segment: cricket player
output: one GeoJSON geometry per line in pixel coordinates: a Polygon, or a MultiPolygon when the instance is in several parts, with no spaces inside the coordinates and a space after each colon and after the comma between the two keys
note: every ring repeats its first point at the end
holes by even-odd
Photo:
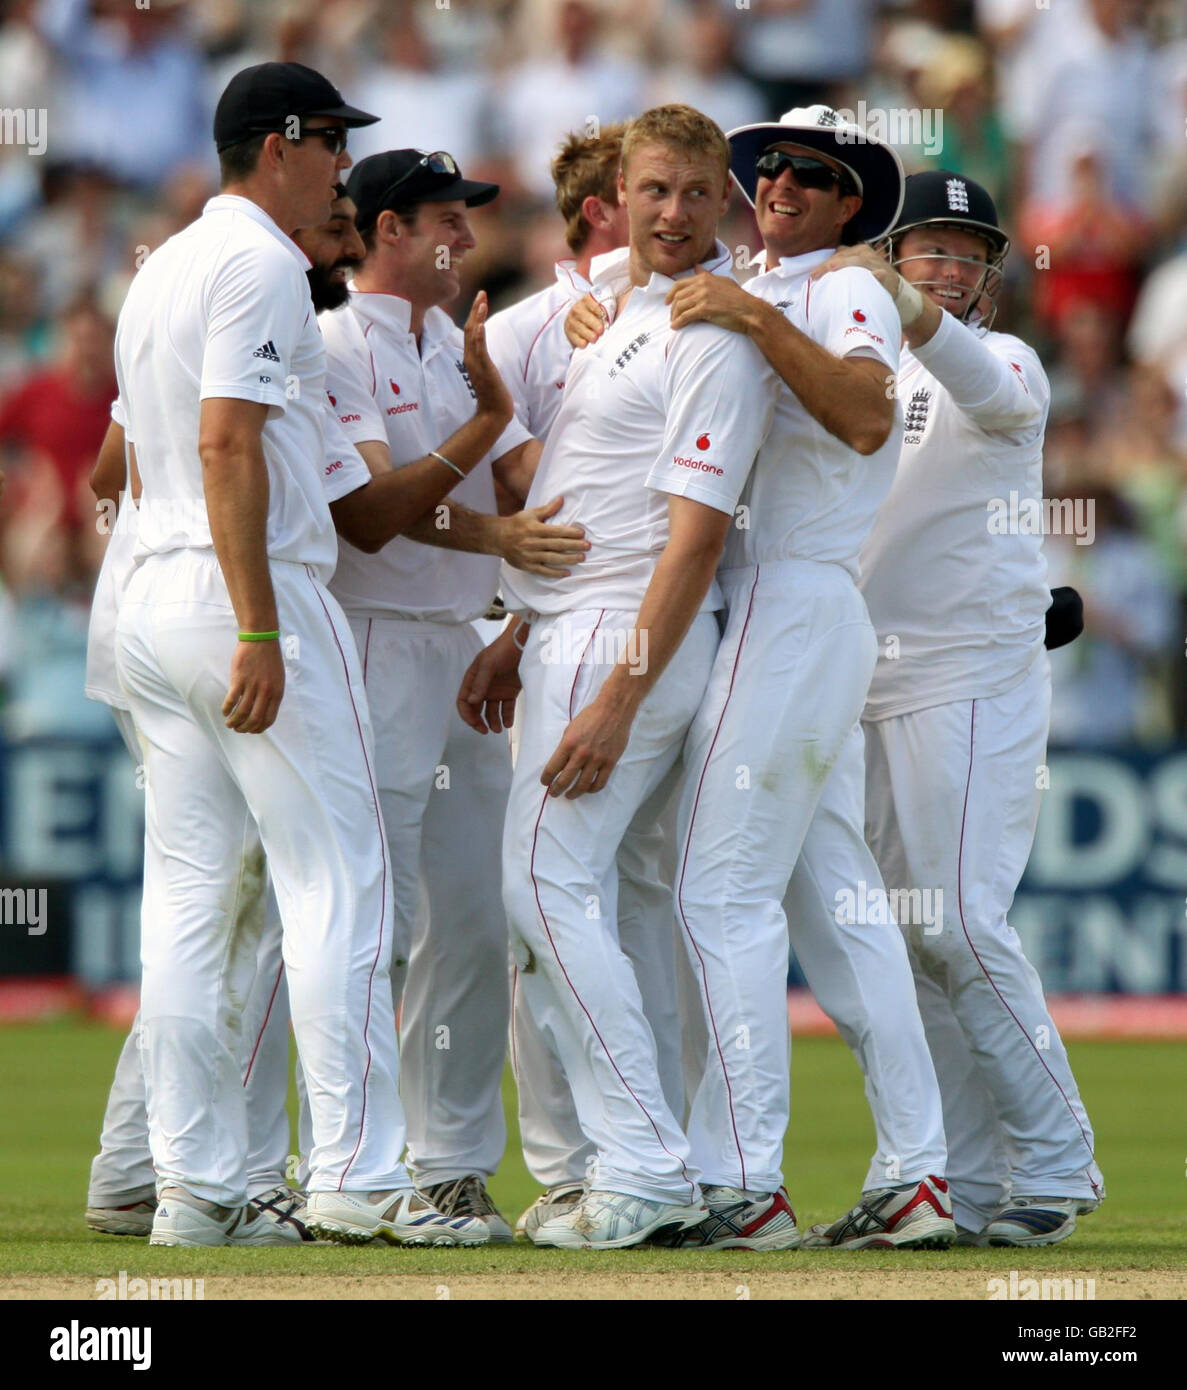
{"type": "MultiPolygon", "coordinates": [[[[575,131],[562,143],[551,169],[570,256],[557,263],[555,283],[492,316],[487,325],[488,349],[514,399],[517,418],[540,440],[545,442],[560,407],[572,348],[564,332],[567,309],[591,288],[589,278],[592,259],[628,244],[627,210],[618,200],[617,178],[624,126],[611,124],[594,136],[575,131]]],[[[646,1015],[655,1037],[661,1084],[673,1114],[684,1114],[680,1014],[676,990],[676,952],[670,878],[660,867],[665,838],[658,807],[675,799],[666,783],[641,810],[624,837],[617,856],[619,940],[634,969],[646,1015]]],[[[510,1056],[516,1080],[521,1144],[527,1166],[545,1190],[519,1218],[516,1229],[528,1236],[542,1222],[580,1199],[596,1150],[581,1130],[568,1083],[549,1037],[534,1024],[512,961],[510,1056]]]]}
{"type": "MultiPolygon", "coordinates": [[[[815,880],[849,865],[879,893],[877,869],[862,839],[863,769],[860,717],[876,658],[875,638],[857,583],[857,555],[893,477],[901,429],[892,389],[898,354],[897,314],[887,293],[866,273],[810,284],[810,272],[832,256],[837,245],[885,233],[902,198],[902,170],[893,151],[819,106],[730,133],[732,171],[756,211],[767,268],[742,288],[700,276],[676,286],[669,297],[677,342],[688,324],[708,322],[731,328],[755,345],[782,379],[773,418],[726,545],[721,575],[728,620],[705,698],[688,734],[675,905],[710,1027],[706,1064],[688,1124],[693,1159],[704,1174],[711,1217],[670,1241],[685,1246],[792,1247],[800,1241],[793,1217],[779,1238],[750,1243],[773,1207],[788,1207],[780,1169],[788,1112],[789,1041],[785,985],[789,938],[783,900],[797,862],[815,880]]],[[[847,920],[812,917],[813,933],[793,929],[791,940],[824,1008],[846,1004],[847,1036],[866,1070],[883,1152],[866,1183],[877,1196],[878,1221],[861,1233],[865,1244],[923,1247],[949,1245],[955,1234],[943,1171],[945,1152],[938,1090],[913,996],[909,964],[893,919],[847,920]]]]}
{"type": "MultiPolygon", "coordinates": [[[[252,1205],[281,1228],[278,1243],[306,1238],[303,1195],[288,1186],[289,1124],[287,1114],[289,1010],[281,956],[281,926],[274,895],[269,892],[255,978],[244,1012],[244,1083],[248,1115],[248,1191],[252,1205]]],[[[92,1164],[86,1220],[91,1228],[113,1234],[149,1234],[156,1205],[154,1173],[148,1139],[137,1019],[119,1059],[104,1119],[100,1151],[92,1164]]],[[[101,502],[122,503],[98,580],[88,636],[87,694],[110,706],[132,755],[139,762],[140,746],[113,668],[115,619],[130,570],[140,486],[131,449],[125,441],[123,408],[118,399],[113,406],[113,422],[91,480],[101,502]]],[[[365,546],[381,523],[387,540],[423,512],[417,466],[374,479],[358,452],[346,441],[327,398],[327,456],[322,483],[337,525],[365,546]]],[[[355,225],[356,206],[339,184],[328,223],[294,232],[294,240],[312,261],[307,273],[313,307],[317,311],[339,307],[347,299],[346,274],[363,260],[364,248],[355,225]]],[[[497,520],[501,552],[527,564],[525,553],[541,539],[563,547],[556,528],[533,526],[512,536],[512,521],[497,520]]],[[[260,892],[240,895],[245,913],[261,910],[267,877],[261,872],[253,876],[260,892]]],[[[471,378],[498,384],[472,360],[481,353],[472,327],[471,378]]],[[[303,1135],[308,1130],[308,1108],[302,1073],[297,1068],[303,1135]]],[[[441,500],[454,477],[437,469],[433,500],[441,500]]]]}
{"type": "MultiPolygon", "coordinates": [[[[513,415],[511,397],[502,389],[499,411],[477,411],[462,335],[444,310],[459,294],[458,268],[475,243],[466,212],[495,198],[498,186],[465,179],[449,153],[402,149],[369,156],[352,173],[349,183],[366,252],[345,306],[320,318],[329,357],[328,385],[342,427],[377,474],[391,473],[428,454],[455,477],[448,508],[371,555],[345,543],[331,588],[349,616],[377,720],[378,785],[394,870],[396,904],[394,990],[402,990],[401,1039],[410,1158],[418,1188],[444,1212],[481,1220],[495,1242],[513,1239],[484,1186],[501,1161],[506,1136],[500,1089],[508,1026],[507,929],[500,896],[500,842],[512,767],[507,739],[480,739],[455,716],[457,686],[482,643],[471,623],[485,613],[498,587],[498,556],[480,541],[480,529],[497,523],[496,481],[522,505],[541,448],[513,415]],[[415,543],[464,545],[471,530],[477,538],[468,555],[415,543]]],[[[533,524],[557,510],[559,502],[506,520],[508,525],[533,524]]],[[[485,315],[485,295],[472,312],[485,315]]],[[[544,573],[570,573],[558,563],[544,573]]]]}
{"type": "Polygon", "coordinates": [[[869,247],[846,248],[818,270],[813,293],[854,265],[872,273],[898,305],[905,342],[898,380],[907,426],[895,481],[862,550],[862,587],[879,640],[879,654],[865,711],[868,835],[888,888],[934,885],[943,892],[942,931],[903,922],[924,1022],[942,1093],[953,1205],[962,1244],[1036,1247],[1063,1241],[1105,1195],[1091,1129],[1062,1041],[1007,914],[1030,852],[1039,808],[1050,708],[1050,672],[1043,639],[1057,646],[1077,632],[1055,632],[1062,608],[1051,610],[1041,535],[1001,533],[992,523],[994,499],[1042,497],[1042,447],[1049,397],[1048,382],[1034,350],[1012,335],[991,331],[1008,242],[988,191],[963,175],[944,170],[910,175],[886,261],[869,247]]]}
{"type": "Polygon", "coordinates": [[[584,1131],[597,1147],[596,1166],[581,1201],[537,1226],[536,1244],[615,1249],[700,1222],[706,1214],[686,1136],[663,1095],[652,1034],[634,973],[618,941],[615,857],[636,812],[668,775],[702,695],[718,642],[716,568],[735,505],[769,422],[777,383],[756,349],[708,324],[673,335],[665,298],[699,266],[708,276],[730,275],[730,256],[714,235],[728,199],[728,148],[718,127],[690,107],[654,108],[629,125],[623,143],[618,193],[629,211],[630,245],[592,262],[592,283],[616,305],[615,321],[595,346],[575,357],[530,497],[563,494],[562,518],[581,521],[594,548],[570,578],[544,583],[503,571],[505,601],[524,621],[507,629],[474,665],[458,698],[468,721],[506,719],[522,679],[522,727],[504,840],[504,895],[522,988],[537,1025],[553,1034],[584,1131]]]}
{"type": "Polygon", "coordinates": [[[198,220],[148,258],[129,290],[117,328],[116,375],[142,483],[135,569],[120,606],[116,632],[116,672],[140,737],[146,771],[146,857],[142,931],[141,1039],[149,1130],[159,1193],[151,1244],[272,1243],[276,1228],[245,1201],[247,1133],[241,1066],[241,1012],[255,969],[258,935],[238,912],[241,887],[262,842],[281,911],[290,1002],[313,1117],[308,1227],[329,1238],[479,1244],[489,1235],[481,1223],[450,1220],[417,1197],[401,1161],[405,1135],[388,974],[392,933],[391,874],[374,776],[370,716],[345,618],[325,588],[338,548],[320,474],[324,453],[324,353],[293,231],[328,219],[349,128],[375,119],[348,105],[323,76],[298,64],[267,63],[235,74],[217,105],[214,127],[223,187],[198,220]]]}

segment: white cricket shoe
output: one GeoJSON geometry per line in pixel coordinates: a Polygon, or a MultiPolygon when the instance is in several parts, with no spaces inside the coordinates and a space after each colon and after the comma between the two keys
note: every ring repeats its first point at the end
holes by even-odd
{"type": "Polygon", "coordinates": [[[85,1218],[87,1226],[94,1231],[115,1235],[123,1235],[145,1237],[151,1233],[157,1203],[155,1197],[116,1207],[87,1206],[85,1218]]]}
{"type": "Polygon", "coordinates": [[[250,1204],[258,1210],[263,1217],[283,1229],[297,1232],[299,1240],[312,1242],[317,1239],[308,1229],[305,1221],[306,1199],[302,1193],[282,1183],[249,1198],[250,1204]]]}
{"type": "Polygon", "coordinates": [[[722,1185],[704,1185],[703,1192],[709,1215],[699,1224],[684,1230],[662,1234],[653,1240],[652,1244],[681,1249],[706,1248],[769,1251],[799,1248],[801,1238],[786,1189],[782,1187],[773,1193],[754,1192],[722,1185]]]}
{"type": "Polygon", "coordinates": [[[583,1182],[565,1182],[548,1187],[518,1218],[515,1229],[515,1235],[533,1239],[535,1232],[543,1222],[570,1209],[584,1196],[585,1188],[583,1182]]]}
{"type": "Polygon", "coordinates": [[[315,1236],[343,1244],[364,1244],[376,1239],[413,1247],[436,1246],[475,1246],[490,1243],[490,1231],[482,1220],[472,1217],[449,1217],[418,1194],[412,1187],[376,1192],[312,1192],[307,1197],[305,1223],[315,1236]]]}
{"type": "Polygon", "coordinates": [[[919,1183],[868,1191],[850,1211],[830,1225],[815,1225],[802,1235],[802,1249],[857,1249],[870,1248],[943,1249],[955,1243],[957,1235],[947,1181],[938,1177],[927,1177],[919,1183]]]}
{"type": "Polygon", "coordinates": [[[615,1249],[631,1247],[666,1231],[677,1231],[699,1224],[710,1214],[703,1201],[692,1205],[665,1203],[611,1191],[590,1191],[564,1212],[540,1223],[532,1237],[537,1246],[586,1249],[615,1249]]]}
{"type": "Polygon", "coordinates": [[[1076,1216],[1093,1211],[1098,1204],[1094,1199],[1086,1199],[1036,1196],[1012,1198],[981,1233],[987,1245],[997,1247],[1023,1247],[1052,1245],[1067,1239],[1076,1230],[1076,1216]]]}
{"type": "Polygon", "coordinates": [[[491,1198],[480,1175],[473,1174],[420,1189],[422,1196],[443,1214],[449,1217],[475,1217],[488,1228],[490,1244],[511,1244],[514,1238],[511,1228],[491,1198]]]}
{"type": "Polygon", "coordinates": [[[198,1247],[231,1245],[272,1246],[300,1245],[303,1238],[293,1227],[280,1227],[250,1203],[237,1207],[222,1207],[195,1197],[180,1187],[167,1187],[161,1192],[148,1243],[154,1246],[198,1247]]]}

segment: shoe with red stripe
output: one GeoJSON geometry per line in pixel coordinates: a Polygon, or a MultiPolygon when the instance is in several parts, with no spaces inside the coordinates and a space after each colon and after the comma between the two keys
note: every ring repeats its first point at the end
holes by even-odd
{"type": "Polygon", "coordinates": [[[157,1202],[154,1196],[149,1198],[124,1205],[113,1207],[88,1206],[86,1210],[86,1224],[92,1230],[114,1235],[147,1236],[151,1233],[157,1202]]]}
{"type": "Polygon", "coordinates": [[[782,1188],[773,1193],[758,1193],[725,1186],[706,1185],[702,1190],[710,1214],[697,1225],[683,1231],[667,1234],[652,1242],[669,1248],[734,1249],[768,1251],[798,1248],[801,1238],[786,1190],[782,1188]]]}
{"type": "Polygon", "coordinates": [[[953,1245],[957,1235],[947,1183],[943,1178],[927,1177],[922,1182],[866,1192],[859,1203],[832,1225],[815,1225],[805,1234],[802,1243],[804,1249],[853,1249],[874,1248],[941,1249],[953,1245]]]}

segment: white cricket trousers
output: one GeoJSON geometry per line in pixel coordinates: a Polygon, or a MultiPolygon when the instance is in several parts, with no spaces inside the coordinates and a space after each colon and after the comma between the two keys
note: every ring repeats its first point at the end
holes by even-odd
{"type": "MultiPolygon", "coordinates": [[[[665,872],[664,859],[670,860],[669,839],[674,839],[675,785],[680,770],[677,764],[640,810],[623,838],[617,857],[619,942],[634,971],[646,1017],[656,1043],[658,1068],[663,1094],[673,1115],[683,1120],[685,1106],[680,1005],[677,988],[677,970],[684,962],[676,944],[670,872],[665,872]]],[[[512,959],[512,1011],[509,1049],[516,1081],[521,1144],[527,1169],[544,1187],[582,1182],[591,1174],[597,1150],[581,1129],[572,1093],[549,1035],[536,1025],[519,984],[518,968],[512,959]]]]}
{"type": "Polygon", "coordinates": [[[394,875],[395,939],[392,981],[400,1021],[401,1093],[407,1118],[408,1160],[421,1189],[471,1174],[493,1175],[505,1150],[506,1130],[501,1091],[509,1019],[508,937],[501,890],[501,843],[512,772],[507,736],[473,731],[462,720],[455,705],[465,672],[484,643],[469,622],[444,624],[405,618],[351,618],[374,724],[378,785],[394,875]]]}
{"type": "Polygon", "coordinates": [[[238,628],[214,551],[182,550],[146,559],[131,578],[117,623],[116,667],[146,754],[146,841],[142,928],[141,1032],[150,1139],[158,1180],[225,1206],[246,1200],[247,1119],[241,1069],[243,1011],[255,972],[259,927],[246,929],[237,905],[251,876],[257,825],[285,927],[283,948],[295,1033],[309,1092],[313,1127],[309,1190],[376,1190],[406,1186],[403,1115],[398,1094],[398,1061],[389,977],[392,925],[391,876],[374,772],[370,721],[358,658],[344,614],[307,566],[270,562],[286,662],[286,690],[276,722],[260,736],[232,733],[221,715],[238,628]]]}
{"type": "MultiPolygon", "coordinates": [[[[691,1107],[688,1132],[694,1161],[708,1183],[772,1192],[782,1185],[782,1150],[789,1117],[790,1041],[785,993],[790,939],[782,901],[835,766],[842,768],[816,832],[818,873],[835,872],[836,845],[853,863],[860,822],[854,791],[860,748],[851,742],[876,661],[876,639],[863,599],[848,573],[840,566],[799,559],[726,570],[721,575],[729,616],[704,702],[689,732],[680,818],[681,855],[676,884],[676,914],[701,992],[708,1029],[705,1070],[691,1107]]],[[[891,942],[891,923],[879,957],[893,968],[889,979],[863,984],[862,989],[884,988],[903,1004],[897,1028],[917,1029],[903,1059],[885,1033],[887,1009],[865,1003],[858,1015],[861,1028],[882,1027],[884,1056],[927,1079],[926,1054],[904,959],[891,942]]],[[[851,977],[837,987],[852,990],[880,954],[838,934],[824,940],[819,954],[851,977]]],[[[915,1161],[929,1147],[942,1149],[937,1117],[919,1138],[897,1141],[915,1161]]],[[[815,931],[840,933],[831,913],[815,913],[815,931]]]]}
{"type": "Polygon", "coordinates": [[[1039,775],[1045,759],[1050,705],[1050,668],[1046,652],[1040,649],[1026,677],[1005,695],[946,704],[867,724],[867,834],[888,888],[930,888],[943,890],[943,928],[937,934],[912,925],[904,928],[916,976],[919,1003],[942,1092],[954,1210],[959,1225],[979,1232],[1010,1196],[1103,1197],[1103,1179],[1093,1157],[1094,1139],[1061,1039],[1045,1003],[1040,980],[1006,918],[1031,849],[1040,802],[1039,775]]]}
{"type": "MultiPolygon", "coordinates": [[[[258,950],[255,980],[249,992],[242,1025],[244,1053],[241,1059],[248,1127],[247,1194],[251,1198],[288,1180],[290,1129],[287,1106],[290,1018],[283,970],[281,922],[273,893],[266,894],[265,923],[258,950]]],[[[92,1161],[87,1205],[101,1207],[120,1206],[151,1198],[155,1191],[155,1174],[148,1134],[144,1071],[140,1047],[140,1016],[138,1012],[119,1057],[102,1124],[100,1150],[92,1161]]],[[[243,906],[250,911],[253,906],[249,900],[243,906]]]]}
{"type": "Polygon", "coordinates": [[[715,616],[702,612],[637,714],[627,746],[603,790],[574,799],[550,797],[539,778],[572,718],[595,698],[636,621],[634,612],[583,610],[535,621],[521,663],[521,735],[504,836],[504,896],[521,990],[537,1026],[550,1035],[562,1062],[583,1131],[597,1148],[592,1185],[657,1201],[688,1203],[697,1199],[699,1175],[689,1161],[688,1142],[663,1093],[654,1039],[633,968],[619,941],[616,856],[628,827],[676,762],[688,725],[700,703],[719,637],[715,616]]]}
{"type": "Polygon", "coordinates": [[[783,901],[791,944],[815,1000],[830,1017],[861,1066],[878,1142],[862,1187],[866,1191],[945,1175],[947,1160],[941,1096],[925,1032],[915,1001],[911,966],[903,937],[888,909],[878,866],[864,838],[865,783],[864,738],[859,724],[848,735],[821,794],[783,901]],[[862,906],[849,912],[845,895],[862,906]]]}

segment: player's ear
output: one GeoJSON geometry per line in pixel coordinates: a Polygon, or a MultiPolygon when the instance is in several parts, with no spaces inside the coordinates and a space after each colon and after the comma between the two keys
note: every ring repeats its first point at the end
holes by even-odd
{"type": "Polygon", "coordinates": [[[607,206],[601,198],[595,195],[589,195],[583,201],[581,207],[581,216],[590,227],[596,229],[604,229],[609,225],[610,215],[607,206]]]}

